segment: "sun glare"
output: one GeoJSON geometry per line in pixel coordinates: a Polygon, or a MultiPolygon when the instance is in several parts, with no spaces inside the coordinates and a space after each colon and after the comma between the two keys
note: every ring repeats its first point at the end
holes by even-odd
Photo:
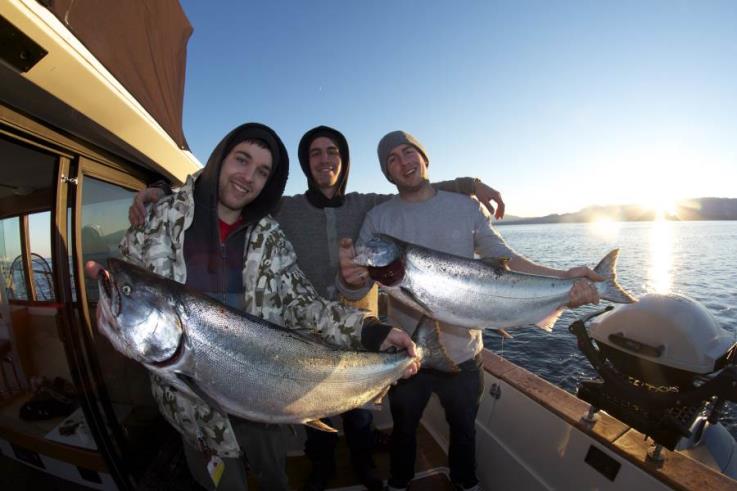
{"type": "Polygon", "coordinates": [[[668,215],[675,215],[677,212],[677,200],[671,197],[667,197],[660,195],[662,196],[655,196],[642,202],[640,205],[644,211],[651,211],[655,213],[655,220],[663,220],[668,215]]]}
{"type": "Polygon", "coordinates": [[[672,276],[672,266],[673,244],[672,223],[661,219],[652,223],[650,238],[650,266],[648,272],[648,279],[646,287],[648,292],[667,293],[671,290],[672,276]]]}
{"type": "Polygon", "coordinates": [[[695,151],[681,142],[667,139],[661,140],[656,139],[630,149],[618,156],[615,163],[619,165],[621,178],[619,192],[619,202],[627,202],[637,204],[644,212],[655,215],[656,219],[662,219],[677,212],[677,203],[692,193],[695,176],[689,171],[695,162],[702,160],[695,151]]]}
{"type": "Polygon", "coordinates": [[[593,232],[600,237],[608,238],[612,238],[616,237],[619,231],[621,223],[607,216],[601,216],[593,220],[590,225],[593,232]]]}

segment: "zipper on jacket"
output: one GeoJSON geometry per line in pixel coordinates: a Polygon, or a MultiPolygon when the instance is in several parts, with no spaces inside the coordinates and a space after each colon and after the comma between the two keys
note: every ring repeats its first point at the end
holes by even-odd
{"type": "MultiPolygon", "coordinates": [[[[221,299],[224,303],[229,304],[231,299],[227,290],[228,280],[228,265],[227,240],[240,231],[240,229],[232,232],[224,240],[219,243],[220,250],[218,282],[218,293],[221,299]]],[[[245,264],[250,248],[252,234],[255,226],[251,225],[245,229],[245,243],[244,252],[242,257],[241,270],[245,268],[245,264]]],[[[243,293],[245,294],[245,284],[243,293]]]]}
{"type": "Polygon", "coordinates": [[[218,291],[220,298],[223,302],[227,303],[227,294],[226,290],[227,280],[226,276],[227,272],[227,248],[225,242],[227,240],[227,236],[225,240],[220,242],[220,259],[218,279],[218,291]]]}

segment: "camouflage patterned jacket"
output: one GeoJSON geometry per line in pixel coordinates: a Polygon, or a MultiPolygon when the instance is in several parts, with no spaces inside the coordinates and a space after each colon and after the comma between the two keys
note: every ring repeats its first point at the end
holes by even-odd
{"type": "MultiPolygon", "coordinates": [[[[278,324],[293,328],[308,328],[323,338],[338,345],[360,348],[360,333],[366,313],[321,298],[298,267],[293,249],[274,219],[267,215],[254,225],[246,245],[246,254],[242,275],[245,288],[246,311],[278,324]]],[[[194,213],[193,192],[195,175],[172,194],[162,199],[150,209],[144,229],[129,229],[120,244],[121,253],[129,261],[143,266],[156,273],[182,283],[186,282],[186,270],[183,247],[185,232],[191,225],[194,213]]],[[[223,457],[236,457],[240,451],[227,416],[214,409],[192,393],[179,390],[152,373],[152,387],[154,396],[163,415],[184,437],[193,447],[211,451],[223,457]]]]}

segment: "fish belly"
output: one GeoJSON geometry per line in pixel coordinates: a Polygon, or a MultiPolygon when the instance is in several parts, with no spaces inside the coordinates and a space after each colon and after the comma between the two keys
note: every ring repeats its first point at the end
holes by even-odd
{"type": "Polygon", "coordinates": [[[227,412],[251,420],[276,423],[301,423],[340,413],[364,405],[374,399],[401,375],[409,361],[405,355],[396,355],[388,361],[386,355],[337,350],[316,344],[306,347],[303,341],[296,341],[292,347],[281,338],[280,346],[267,343],[251,350],[234,353],[228,350],[212,349],[199,361],[196,376],[203,390],[227,412]]]}
{"type": "Polygon", "coordinates": [[[492,282],[487,276],[475,281],[470,275],[453,276],[436,274],[426,271],[418,270],[406,275],[401,288],[395,295],[397,299],[406,303],[414,303],[420,310],[438,320],[463,327],[475,329],[483,328],[498,329],[536,324],[557,311],[566,303],[570,285],[556,279],[549,281],[542,279],[519,278],[509,275],[504,275],[492,282]]]}

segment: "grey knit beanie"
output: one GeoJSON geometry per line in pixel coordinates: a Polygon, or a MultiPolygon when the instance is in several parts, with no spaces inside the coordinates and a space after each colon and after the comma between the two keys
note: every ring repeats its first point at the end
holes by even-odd
{"type": "Polygon", "coordinates": [[[388,173],[387,164],[388,157],[391,151],[398,145],[406,144],[414,146],[423,156],[427,164],[429,164],[429,159],[426,151],[422,144],[412,135],[406,132],[397,130],[399,131],[393,131],[385,135],[380,141],[378,145],[377,151],[381,169],[387,179],[391,182],[393,182],[388,173]]]}

